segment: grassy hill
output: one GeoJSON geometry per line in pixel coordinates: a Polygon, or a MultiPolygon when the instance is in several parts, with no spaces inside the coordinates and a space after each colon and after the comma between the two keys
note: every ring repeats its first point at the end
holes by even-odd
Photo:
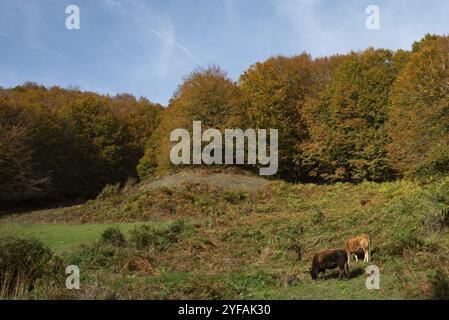
{"type": "Polygon", "coordinates": [[[65,265],[77,264],[81,271],[81,289],[75,292],[64,289],[64,283],[48,286],[38,286],[28,297],[41,298],[200,299],[204,298],[221,299],[390,299],[447,297],[448,285],[446,276],[449,272],[449,216],[446,209],[449,204],[449,179],[426,182],[399,181],[381,184],[366,182],[357,185],[344,183],[332,185],[292,184],[280,181],[270,181],[244,174],[191,171],[154,181],[148,181],[123,191],[109,186],[97,199],[82,205],[6,216],[0,219],[0,233],[24,238],[33,237],[41,240],[60,256],[65,265]],[[381,290],[367,290],[365,286],[365,263],[351,264],[351,278],[346,281],[337,281],[338,271],[333,272],[327,281],[312,281],[308,272],[313,254],[322,249],[343,247],[346,239],[361,233],[370,233],[373,243],[372,264],[378,265],[381,272],[381,290]],[[126,246],[115,246],[104,239],[100,241],[103,231],[111,227],[118,228],[126,238],[126,246]]]}

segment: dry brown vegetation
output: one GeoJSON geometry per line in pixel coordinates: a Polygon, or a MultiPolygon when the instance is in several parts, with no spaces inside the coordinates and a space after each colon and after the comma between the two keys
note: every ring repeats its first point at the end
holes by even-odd
{"type": "MultiPolygon", "coordinates": [[[[84,288],[77,292],[69,292],[62,287],[33,292],[34,297],[104,298],[161,298],[165,299],[186,298],[293,298],[369,299],[386,298],[430,298],[445,297],[449,260],[449,232],[443,210],[449,203],[447,180],[417,183],[401,181],[389,183],[338,184],[325,186],[293,184],[274,181],[252,192],[225,190],[217,186],[186,182],[170,187],[164,186],[148,189],[137,186],[132,190],[89,202],[85,205],[52,211],[42,217],[40,222],[103,223],[141,221],[132,231],[124,234],[125,243],[115,241],[117,230],[105,234],[98,242],[63,255],[66,262],[79,265],[84,274],[84,288]],[[365,288],[364,263],[353,264],[350,281],[338,282],[332,272],[328,281],[313,282],[307,271],[313,254],[324,248],[343,248],[347,238],[363,233],[370,233],[373,242],[372,263],[381,268],[381,291],[370,291],[365,288]]],[[[4,218],[2,224],[30,221],[37,222],[34,213],[4,218]]]]}

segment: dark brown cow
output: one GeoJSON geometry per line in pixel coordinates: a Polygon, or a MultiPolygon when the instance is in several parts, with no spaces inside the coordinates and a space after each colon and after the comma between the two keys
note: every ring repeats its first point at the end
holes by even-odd
{"type": "Polygon", "coordinates": [[[323,273],[323,278],[326,279],[325,273],[327,269],[334,269],[339,266],[340,275],[339,273],[339,279],[341,279],[343,274],[344,274],[346,278],[349,278],[349,268],[347,262],[347,255],[345,250],[341,249],[336,250],[326,250],[318,253],[314,256],[311,267],[310,272],[312,279],[315,280],[318,278],[319,273],[323,273]]]}

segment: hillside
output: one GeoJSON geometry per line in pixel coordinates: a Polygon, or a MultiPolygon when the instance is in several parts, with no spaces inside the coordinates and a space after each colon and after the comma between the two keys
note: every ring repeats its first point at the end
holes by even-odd
{"type": "Polygon", "coordinates": [[[0,233],[25,237],[37,237],[51,247],[65,262],[79,265],[82,275],[82,289],[77,292],[70,292],[57,285],[50,287],[39,287],[31,294],[38,298],[49,297],[142,299],[207,298],[257,299],[262,298],[285,299],[383,299],[430,298],[446,294],[449,250],[449,223],[446,208],[449,204],[449,179],[424,183],[400,181],[379,184],[367,182],[359,184],[340,183],[335,185],[291,184],[280,181],[267,181],[257,177],[227,173],[215,173],[208,176],[203,172],[186,172],[154,181],[146,182],[126,190],[108,189],[96,200],[77,206],[8,216],[0,219],[0,233]],[[343,247],[347,238],[365,232],[369,233],[373,240],[373,262],[381,271],[381,290],[371,291],[366,289],[364,271],[367,265],[362,263],[352,264],[351,280],[337,281],[338,271],[331,273],[328,281],[312,281],[307,271],[314,253],[322,249],[343,247]],[[111,226],[118,228],[123,232],[127,240],[126,246],[117,247],[100,241],[102,232],[111,226]]]}

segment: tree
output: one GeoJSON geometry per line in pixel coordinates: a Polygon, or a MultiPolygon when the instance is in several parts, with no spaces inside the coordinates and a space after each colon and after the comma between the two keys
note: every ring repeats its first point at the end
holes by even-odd
{"type": "Polygon", "coordinates": [[[158,124],[162,107],[142,98],[137,100],[131,95],[118,96],[113,98],[93,93],[55,87],[48,88],[30,83],[10,89],[0,89],[0,123],[2,127],[2,180],[4,190],[9,192],[11,203],[29,199],[60,200],[93,197],[108,183],[124,182],[129,176],[136,176],[136,165],[143,155],[146,143],[158,124]],[[38,186],[39,191],[33,187],[28,190],[16,185],[18,180],[27,182],[27,186],[38,186]],[[17,192],[10,192],[12,186],[16,186],[17,192]],[[45,187],[39,182],[46,178],[45,187]],[[17,171],[19,167],[24,169],[23,173],[17,171]]]}
{"type": "Polygon", "coordinates": [[[20,201],[40,198],[44,196],[49,186],[49,178],[44,175],[37,170],[33,162],[31,144],[29,139],[32,128],[27,122],[23,110],[6,106],[0,104],[0,203],[1,207],[20,201]]]}
{"type": "Polygon", "coordinates": [[[74,102],[65,108],[62,115],[73,144],[70,167],[71,181],[75,180],[77,184],[76,192],[82,191],[91,196],[99,192],[104,185],[118,181],[126,177],[127,171],[128,151],[126,147],[129,143],[130,136],[126,126],[115,116],[113,112],[102,104],[101,98],[86,97],[74,102]]]}
{"type": "Polygon", "coordinates": [[[413,50],[408,62],[398,76],[394,84],[391,97],[392,106],[388,128],[392,139],[391,143],[388,147],[390,157],[395,168],[402,174],[407,176],[423,170],[427,163],[436,163],[440,161],[435,157],[447,158],[449,153],[449,70],[449,37],[443,36],[426,35],[422,41],[414,43],[413,50]]]}
{"type": "Polygon", "coordinates": [[[342,59],[336,69],[329,84],[316,96],[311,98],[306,108],[307,112],[308,126],[311,137],[311,142],[304,146],[305,154],[301,160],[309,170],[310,175],[322,181],[360,181],[364,179],[380,181],[392,178],[393,173],[389,163],[385,146],[388,142],[388,135],[385,127],[385,123],[388,117],[389,103],[389,92],[396,75],[396,69],[391,51],[369,49],[360,53],[352,53],[342,59]]]}
{"type": "Polygon", "coordinates": [[[257,63],[244,72],[239,81],[239,86],[242,90],[244,113],[242,124],[244,128],[265,129],[278,129],[279,137],[279,174],[288,179],[297,179],[300,175],[300,169],[295,166],[294,159],[297,154],[298,145],[308,137],[306,124],[303,115],[303,109],[306,96],[310,93],[312,81],[312,64],[310,56],[305,54],[290,58],[279,56],[268,60],[262,63],[257,63]]]}
{"type": "Polygon", "coordinates": [[[210,67],[206,69],[198,69],[187,76],[177,90],[170,102],[169,106],[163,113],[161,119],[161,123],[148,143],[145,155],[139,163],[138,169],[140,177],[145,177],[154,174],[164,173],[173,169],[170,159],[170,151],[172,144],[170,141],[170,135],[171,131],[178,128],[182,128],[192,132],[192,127],[193,121],[201,121],[203,130],[210,128],[222,130],[233,126],[239,113],[240,99],[240,95],[238,87],[230,80],[224,71],[217,67],[210,67]]]}

